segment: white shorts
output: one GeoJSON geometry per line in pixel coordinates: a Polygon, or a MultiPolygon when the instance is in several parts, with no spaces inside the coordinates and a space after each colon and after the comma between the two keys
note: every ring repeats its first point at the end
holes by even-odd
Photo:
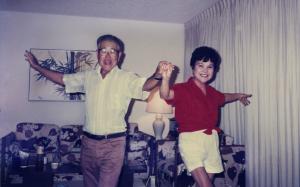
{"type": "Polygon", "coordinates": [[[205,130],[200,130],[200,131],[180,133],[179,138],[179,149],[182,159],[186,166],[188,171],[190,172],[199,167],[204,167],[207,173],[219,173],[223,171],[223,167],[221,158],[219,150],[219,141],[218,134],[214,129],[211,135],[208,135],[202,132],[205,130]]]}

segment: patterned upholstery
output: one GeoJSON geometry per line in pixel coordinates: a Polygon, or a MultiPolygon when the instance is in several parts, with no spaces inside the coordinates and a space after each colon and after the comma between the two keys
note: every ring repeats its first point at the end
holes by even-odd
{"type": "MultiPolygon", "coordinates": [[[[82,132],[82,125],[64,125],[60,127],[53,124],[31,123],[19,123],[16,127],[16,132],[13,132],[2,138],[1,161],[1,183],[4,184],[7,180],[16,181],[16,184],[20,182],[20,176],[15,174],[10,175],[8,171],[14,168],[19,168],[19,150],[30,153],[33,156],[30,165],[35,163],[36,146],[40,145],[44,146],[44,149],[49,162],[59,161],[60,165],[54,176],[54,185],[65,184],[74,184],[82,183],[83,179],[80,167],[80,152],[82,132]]],[[[149,173],[149,156],[150,154],[149,141],[154,138],[137,130],[138,129],[137,124],[130,124],[128,131],[129,132],[128,136],[127,151],[125,163],[129,169],[136,173],[142,174],[147,177],[149,173]]]]}
{"type": "Polygon", "coordinates": [[[128,138],[127,142],[126,159],[126,165],[135,173],[144,174],[144,176],[147,176],[149,172],[149,160],[150,152],[149,143],[152,138],[151,136],[139,131],[138,126],[134,123],[128,125],[128,134],[127,138],[128,138]]]}
{"type": "Polygon", "coordinates": [[[156,174],[158,181],[158,185],[160,186],[164,186],[160,182],[164,180],[171,184],[173,183],[177,172],[175,163],[177,159],[176,155],[177,151],[176,149],[177,143],[175,140],[158,140],[157,143],[157,167],[156,174]]]}
{"type": "Polygon", "coordinates": [[[60,185],[58,184],[64,184],[65,182],[69,182],[71,181],[76,184],[77,181],[77,184],[83,184],[83,177],[80,166],[79,164],[75,164],[68,162],[70,163],[62,163],[54,175],[54,184],[58,186],[60,185]]]}
{"type": "Polygon", "coordinates": [[[235,187],[239,186],[241,187],[245,186],[245,147],[242,145],[233,145],[229,146],[221,146],[220,150],[221,152],[222,158],[224,165],[224,172],[216,176],[215,183],[216,187],[220,186],[228,186],[235,187]]]}
{"type": "Polygon", "coordinates": [[[14,167],[17,163],[15,163],[19,161],[18,156],[19,158],[19,151],[23,151],[30,154],[30,158],[29,164],[33,164],[34,160],[34,154],[35,156],[37,146],[44,146],[44,151],[47,155],[49,161],[52,161],[53,157],[58,151],[59,129],[58,125],[51,124],[29,123],[19,123],[16,127],[16,132],[10,134],[10,138],[7,137],[10,142],[5,141],[6,146],[4,152],[4,156],[6,167],[10,166],[14,167]]]}
{"type": "Polygon", "coordinates": [[[57,152],[58,148],[59,126],[52,124],[29,123],[18,123],[16,129],[16,141],[15,143],[19,144],[19,148],[25,151],[32,152],[36,152],[36,147],[39,146],[43,146],[46,153],[53,152],[57,152]]]}
{"type": "Polygon", "coordinates": [[[28,165],[35,165],[36,146],[43,146],[48,162],[60,162],[60,167],[54,178],[55,181],[61,181],[79,179],[82,181],[82,178],[79,164],[80,162],[80,152],[82,128],[82,125],[67,125],[60,127],[54,124],[30,123],[19,123],[16,127],[16,132],[13,132],[3,138],[2,139],[5,145],[3,145],[4,150],[1,150],[2,158],[2,163],[5,163],[0,170],[5,173],[2,176],[2,182],[6,180],[15,181],[19,181],[20,176],[15,174],[9,175],[10,171],[19,167],[20,162],[19,151],[27,152],[30,155],[28,161],[28,165]]]}
{"type": "Polygon", "coordinates": [[[65,125],[60,128],[60,150],[61,162],[63,163],[67,163],[80,164],[80,149],[81,145],[82,129],[82,125],[65,125]]]}
{"type": "Polygon", "coordinates": [[[64,182],[68,182],[72,181],[73,183],[76,182],[80,184],[84,183],[83,182],[83,178],[80,166],[80,152],[82,133],[82,125],[63,125],[65,126],[61,126],[60,131],[60,150],[59,148],[60,162],[61,164],[57,172],[55,173],[54,178],[54,182],[56,185],[60,184],[64,184],[64,182]]]}
{"type": "Polygon", "coordinates": [[[56,186],[60,186],[57,184],[63,184],[63,182],[68,181],[78,181],[79,183],[83,183],[83,175],[81,173],[77,173],[71,172],[73,173],[65,173],[55,174],[54,177],[54,184],[55,182],[56,186]]]}

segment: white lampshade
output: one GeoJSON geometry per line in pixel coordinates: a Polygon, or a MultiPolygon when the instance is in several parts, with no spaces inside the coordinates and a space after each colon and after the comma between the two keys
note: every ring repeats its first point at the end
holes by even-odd
{"type": "Polygon", "coordinates": [[[148,99],[147,103],[146,112],[160,114],[171,114],[173,113],[173,109],[172,106],[167,104],[164,100],[160,98],[159,91],[160,90],[156,89],[152,91],[148,99]]]}

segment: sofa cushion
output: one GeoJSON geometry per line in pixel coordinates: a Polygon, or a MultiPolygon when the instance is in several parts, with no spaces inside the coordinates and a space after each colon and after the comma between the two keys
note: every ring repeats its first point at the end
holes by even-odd
{"type": "Polygon", "coordinates": [[[60,128],[60,148],[61,162],[64,163],[68,163],[79,164],[80,162],[80,152],[82,133],[82,125],[65,125],[60,128]]]}
{"type": "Polygon", "coordinates": [[[58,150],[58,142],[59,128],[57,125],[53,124],[31,123],[18,123],[16,129],[16,143],[20,145],[20,149],[30,152],[36,152],[36,147],[39,145],[43,146],[45,152],[54,152],[58,150]]]}

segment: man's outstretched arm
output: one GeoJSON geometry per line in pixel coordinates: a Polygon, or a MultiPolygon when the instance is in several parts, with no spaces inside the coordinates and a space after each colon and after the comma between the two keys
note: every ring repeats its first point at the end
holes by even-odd
{"type": "Polygon", "coordinates": [[[24,56],[25,56],[25,60],[29,63],[32,68],[39,72],[48,79],[54,82],[55,83],[59,84],[63,86],[64,86],[63,77],[63,73],[61,73],[44,68],[38,64],[38,62],[35,56],[30,52],[26,50],[24,56]]]}

